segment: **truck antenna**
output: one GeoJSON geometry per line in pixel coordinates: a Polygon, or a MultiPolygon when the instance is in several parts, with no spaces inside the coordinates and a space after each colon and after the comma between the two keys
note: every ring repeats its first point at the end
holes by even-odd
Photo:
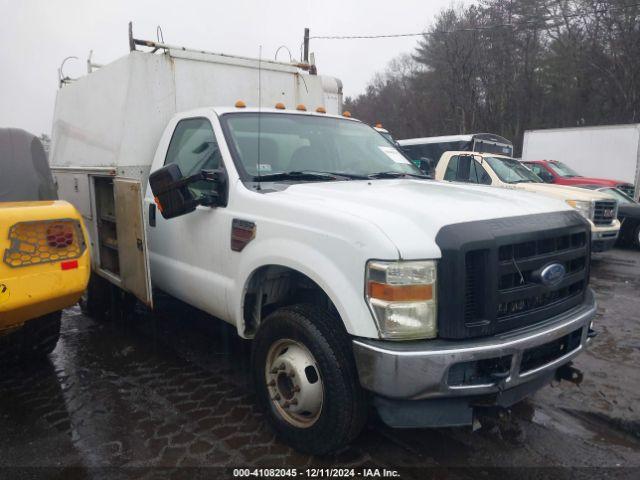
{"type": "Polygon", "coordinates": [[[259,46],[258,69],[258,134],[257,162],[257,175],[258,181],[256,190],[260,191],[261,189],[261,124],[261,67],[262,49],[262,45],[259,46]]]}

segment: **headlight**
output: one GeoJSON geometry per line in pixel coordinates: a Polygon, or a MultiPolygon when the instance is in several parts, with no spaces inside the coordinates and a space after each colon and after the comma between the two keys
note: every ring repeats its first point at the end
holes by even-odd
{"type": "Polygon", "coordinates": [[[404,340],[414,339],[435,338],[437,334],[436,267],[436,261],[399,261],[393,262],[371,261],[367,264],[366,285],[366,298],[378,327],[381,336],[385,338],[404,340]]]}
{"type": "Polygon", "coordinates": [[[591,201],[573,200],[566,200],[566,203],[576,209],[581,215],[590,220],[593,218],[594,212],[594,206],[591,201]]]}

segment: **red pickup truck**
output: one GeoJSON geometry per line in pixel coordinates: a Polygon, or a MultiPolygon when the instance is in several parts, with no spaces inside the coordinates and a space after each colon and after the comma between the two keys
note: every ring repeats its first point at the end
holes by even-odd
{"type": "Polygon", "coordinates": [[[633,185],[626,182],[607,179],[583,177],[572,169],[560,161],[552,160],[535,160],[533,161],[524,161],[522,162],[543,180],[547,183],[553,183],[563,185],[582,185],[587,184],[618,188],[628,195],[633,197],[634,193],[634,189],[633,185]]]}

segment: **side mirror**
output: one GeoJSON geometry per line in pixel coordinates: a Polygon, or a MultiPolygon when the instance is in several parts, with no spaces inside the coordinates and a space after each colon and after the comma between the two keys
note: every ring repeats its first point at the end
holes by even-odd
{"type": "Polygon", "coordinates": [[[226,205],[227,201],[227,188],[226,173],[222,170],[204,170],[194,175],[184,178],[180,168],[177,164],[170,164],[150,174],[149,183],[159,210],[164,218],[168,219],[187,214],[195,210],[197,205],[205,205],[209,206],[226,205]],[[196,198],[188,186],[197,182],[210,182],[211,190],[196,198]]]}

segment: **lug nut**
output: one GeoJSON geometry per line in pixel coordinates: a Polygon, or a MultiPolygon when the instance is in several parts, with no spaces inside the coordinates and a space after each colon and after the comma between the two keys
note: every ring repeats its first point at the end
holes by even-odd
{"type": "Polygon", "coordinates": [[[276,385],[276,384],[275,380],[272,380],[267,383],[267,386],[272,387],[276,385]]]}
{"type": "Polygon", "coordinates": [[[292,391],[295,392],[300,392],[300,387],[297,385],[293,387],[292,391]]]}

